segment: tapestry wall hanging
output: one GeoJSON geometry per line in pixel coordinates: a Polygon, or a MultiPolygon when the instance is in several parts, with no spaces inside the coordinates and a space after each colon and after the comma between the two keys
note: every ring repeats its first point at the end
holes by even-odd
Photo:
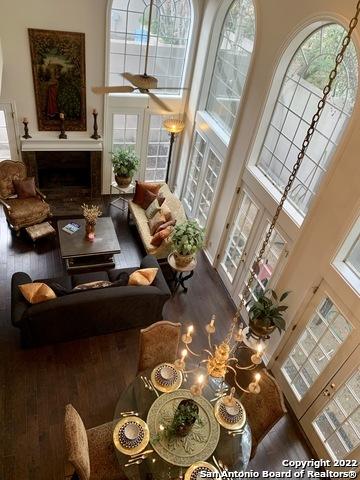
{"type": "Polygon", "coordinates": [[[86,91],[85,68],[85,34],[81,33],[34,29],[28,29],[31,56],[38,124],[38,130],[59,130],[60,121],[59,117],[60,113],[64,113],[66,130],[86,131],[86,91]]]}

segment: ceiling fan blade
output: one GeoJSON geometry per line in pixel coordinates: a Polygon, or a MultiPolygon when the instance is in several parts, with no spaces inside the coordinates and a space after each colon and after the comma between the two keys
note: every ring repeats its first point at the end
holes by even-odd
{"type": "Polygon", "coordinates": [[[172,112],[172,110],[161,100],[155,95],[150,92],[146,92],[153,101],[164,110],[168,112],[172,112]]]}
{"type": "Polygon", "coordinates": [[[186,87],[182,87],[184,88],[180,87],[179,88],[177,87],[153,87],[155,88],[151,88],[151,90],[188,90],[188,88],[186,87]]]}
{"type": "Polygon", "coordinates": [[[102,87],[92,87],[92,91],[97,94],[118,93],[132,93],[136,88],[129,86],[106,86],[102,87]]]}
{"type": "Polygon", "coordinates": [[[132,74],[129,72],[123,72],[121,75],[128,81],[133,84],[133,74],[132,74]]]}

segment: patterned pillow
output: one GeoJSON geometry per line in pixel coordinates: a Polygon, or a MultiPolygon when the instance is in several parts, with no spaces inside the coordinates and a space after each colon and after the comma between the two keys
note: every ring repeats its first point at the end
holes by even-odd
{"type": "Polygon", "coordinates": [[[147,268],[143,269],[140,269],[132,273],[129,278],[129,281],[128,285],[137,286],[148,286],[152,284],[155,278],[158,271],[158,268],[147,268]]]}
{"type": "Polygon", "coordinates": [[[145,214],[148,219],[149,219],[153,218],[156,213],[160,210],[160,206],[158,202],[158,201],[157,197],[148,207],[145,211],[145,214]]]}
{"type": "Polygon", "coordinates": [[[78,285],[74,287],[72,291],[83,291],[93,289],[98,289],[108,287],[112,285],[112,281],[101,280],[99,281],[95,281],[78,285]]]}
{"type": "Polygon", "coordinates": [[[44,283],[36,282],[25,284],[19,286],[20,291],[27,301],[32,304],[36,304],[44,302],[56,298],[56,294],[49,286],[44,283]]]}
{"type": "Polygon", "coordinates": [[[154,234],[160,226],[166,222],[166,219],[164,215],[159,210],[154,216],[154,217],[149,220],[148,223],[150,231],[150,235],[154,235],[154,234]]]}
{"type": "Polygon", "coordinates": [[[169,237],[173,229],[172,226],[169,226],[159,231],[152,237],[151,242],[150,242],[152,246],[158,247],[162,244],[163,240],[164,240],[169,237]]]}

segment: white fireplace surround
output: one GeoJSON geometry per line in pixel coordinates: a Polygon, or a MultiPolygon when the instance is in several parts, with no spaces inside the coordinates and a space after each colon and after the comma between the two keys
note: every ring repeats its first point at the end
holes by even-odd
{"type": "Polygon", "coordinates": [[[71,138],[71,132],[70,135],[68,134],[69,139],[60,139],[57,137],[35,135],[30,139],[21,139],[21,151],[27,152],[34,151],[103,151],[103,144],[102,139],[95,140],[87,137],[75,137],[71,138]]]}

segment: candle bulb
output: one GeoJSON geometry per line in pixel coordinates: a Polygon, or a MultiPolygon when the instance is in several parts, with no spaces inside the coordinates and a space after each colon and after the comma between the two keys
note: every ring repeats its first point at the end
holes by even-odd
{"type": "Polygon", "coordinates": [[[188,350],[184,349],[182,351],[181,358],[176,360],[174,363],[175,367],[181,370],[184,370],[185,366],[185,357],[186,357],[188,352],[186,351],[188,350]]]}
{"type": "Polygon", "coordinates": [[[186,344],[190,344],[192,341],[192,337],[193,329],[194,329],[193,325],[190,325],[187,330],[187,333],[182,336],[182,341],[186,344]]]}
{"type": "Polygon", "coordinates": [[[211,319],[210,323],[206,325],[206,330],[208,334],[212,334],[214,333],[216,329],[215,326],[215,321],[216,317],[214,314],[211,318],[211,319]]]}
{"type": "Polygon", "coordinates": [[[260,393],[260,389],[259,382],[261,378],[261,375],[258,373],[256,373],[254,377],[255,381],[250,383],[248,387],[249,392],[252,393],[256,394],[260,393]]]}
{"type": "Polygon", "coordinates": [[[185,348],[182,352],[181,360],[183,363],[187,354],[187,350],[185,348]]]}
{"type": "Polygon", "coordinates": [[[237,342],[242,342],[243,340],[243,329],[241,325],[237,332],[234,333],[234,337],[237,342]]]}
{"type": "Polygon", "coordinates": [[[204,376],[205,375],[201,374],[197,377],[197,380],[195,384],[190,388],[191,393],[195,396],[198,396],[202,394],[202,392],[204,385],[204,376]]]}
{"type": "Polygon", "coordinates": [[[214,327],[215,321],[215,316],[212,316],[212,318],[210,324],[211,327],[214,327]]]}
{"type": "Polygon", "coordinates": [[[262,360],[262,357],[264,348],[262,344],[260,342],[257,346],[256,351],[257,349],[256,353],[251,356],[251,361],[256,365],[260,364],[262,360]]]}

